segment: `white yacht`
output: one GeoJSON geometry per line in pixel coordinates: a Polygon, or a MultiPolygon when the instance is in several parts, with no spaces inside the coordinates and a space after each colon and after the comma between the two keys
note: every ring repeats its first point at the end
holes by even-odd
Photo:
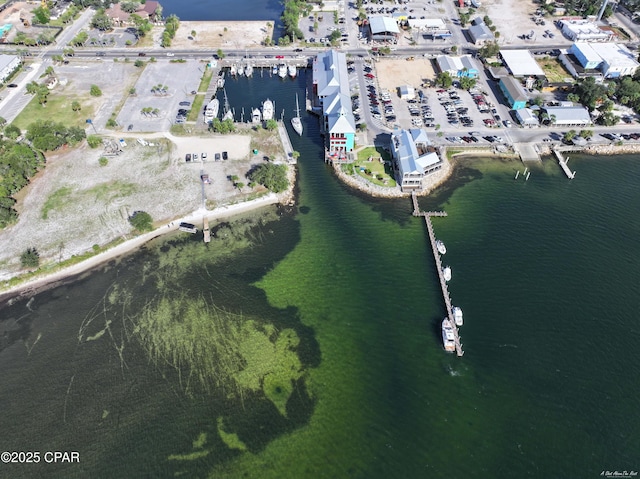
{"type": "Polygon", "coordinates": [[[449,266],[445,266],[442,270],[445,281],[450,281],[452,277],[452,272],[450,267],[449,266]]]}
{"type": "Polygon", "coordinates": [[[294,130],[301,136],[303,132],[303,127],[300,116],[300,112],[298,100],[298,96],[296,93],[296,116],[295,116],[291,119],[291,123],[294,130]]]}
{"type": "Polygon", "coordinates": [[[252,123],[259,123],[261,120],[261,114],[259,109],[258,108],[254,108],[253,110],[252,108],[252,123]]]}
{"type": "Polygon", "coordinates": [[[245,68],[245,74],[247,77],[251,77],[253,73],[253,67],[251,64],[247,64],[245,68]]]}
{"type": "Polygon", "coordinates": [[[274,75],[278,74],[278,65],[273,65],[272,70],[272,74],[274,75]]]}
{"type": "Polygon", "coordinates": [[[262,107],[262,118],[265,122],[266,121],[273,119],[274,109],[274,105],[272,101],[268,99],[267,99],[263,102],[262,107]]]}
{"type": "Polygon", "coordinates": [[[286,64],[283,64],[279,66],[278,73],[279,76],[284,79],[287,75],[287,69],[288,71],[286,64]]]}
{"type": "Polygon", "coordinates": [[[291,64],[288,67],[288,74],[292,79],[296,77],[297,73],[297,69],[295,65],[291,64]]]}
{"type": "Polygon", "coordinates": [[[214,97],[207,105],[205,109],[204,117],[206,122],[210,122],[217,117],[219,109],[219,100],[214,97]]]}
{"type": "Polygon", "coordinates": [[[446,254],[446,247],[444,243],[440,240],[438,240],[436,241],[436,245],[437,251],[441,254],[446,254]]]}
{"type": "Polygon", "coordinates": [[[453,307],[453,314],[455,323],[458,327],[463,325],[463,313],[461,308],[459,307],[453,307]]]}
{"type": "Polygon", "coordinates": [[[446,317],[442,322],[442,333],[444,349],[449,352],[455,352],[455,338],[452,325],[446,317]]]}
{"type": "Polygon", "coordinates": [[[237,72],[237,66],[234,64],[232,64],[230,68],[230,73],[232,76],[236,76],[237,72]]]}
{"type": "Polygon", "coordinates": [[[244,68],[241,64],[237,66],[237,72],[238,76],[243,76],[244,74],[244,68]]]}

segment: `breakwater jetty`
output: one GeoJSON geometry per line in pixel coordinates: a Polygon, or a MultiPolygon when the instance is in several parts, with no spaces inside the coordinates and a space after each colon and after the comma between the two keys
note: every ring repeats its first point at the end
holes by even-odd
{"type": "Polygon", "coordinates": [[[413,206],[413,216],[419,216],[424,218],[426,224],[434,258],[447,313],[447,315],[453,331],[455,346],[455,350],[458,357],[463,356],[464,352],[462,346],[460,335],[454,317],[453,309],[450,296],[444,274],[441,260],[441,256],[437,249],[436,239],[435,234],[431,220],[432,217],[446,217],[447,213],[443,211],[421,211],[418,204],[417,196],[413,192],[412,196],[413,206]]]}

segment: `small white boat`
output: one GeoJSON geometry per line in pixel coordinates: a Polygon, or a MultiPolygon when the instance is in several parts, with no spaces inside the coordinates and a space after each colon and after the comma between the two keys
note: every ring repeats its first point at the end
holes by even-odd
{"type": "Polygon", "coordinates": [[[232,64],[230,68],[230,73],[232,76],[236,76],[237,72],[237,66],[234,64],[232,64]]]}
{"type": "Polygon", "coordinates": [[[449,352],[455,352],[455,338],[452,325],[446,317],[442,322],[442,333],[444,349],[449,352]]]}
{"type": "Polygon", "coordinates": [[[233,113],[231,109],[230,109],[223,115],[222,120],[222,121],[229,120],[234,120],[233,113]]]}
{"type": "Polygon", "coordinates": [[[442,270],[445,281],[450,281],[452,277],[452,272],[450,267],[449,266],[445,266],[442,270]]]}
{"type": "Polygon", "coordinates": [[[238,65],[237,68],[237,72],[238,76],[243,76],[244,74],[244,67],[242,65],[238,65]]]}
{"type": "Polygon", "coordinates": [[[283,65],[280,65],[278,70],[278,74],[282,79],[286,78],[288,69],[287,70],[287,66],[285,64],[281,64],[283,65]]]}
{"type": "Polygon", "coordinates": [[[291,64],[291,65],[288,66],[288,74],[292,79],[296,77],[297,73],[297,69],[296,66],[291,64]]]}
{"type": "Polygon", "coordinates": [[[273,119],[274,111],[274,105],[272,101],[268,99],[267,99],[263,102],[262,107],[262,118],[265,122],[266,121],[273,119]]]}
{"type": "Polygon", "coordinates": [[[259,123],[261,120],[261,114],[259,109],[258,108],[254,108],[253,110],[252,108],[252,123],[259,123]]]}
{"type": "Polygon", "coordinates": [[[272,69],[272,74],[276,75],[277,73],[278,75],[278,65],[274,65],[272,69]]]}
{"type": "Polygon", "coordinates": [[[461,308],[459,307],[453,307],[453,314],[455,323],[458,327],[463,325],[463,313],[461,308]]]}
{"type": "Polygon", "coordinates": [[[436,245],[437,251],[441,254],[446,254],[446,247],[444,243],[440,240],[438,240],[436,241],[436,245]]]}
{"type": "Polygon", "coordinates": [[[296,116],[295,116],[291,119],[291,123],[294,130],[301,136],[303,132],[303,127],[300,116],[300,112],[299,108],[298,97],[296,93],[296,116]]]}
{"type": "Polygon", "coordinates": [[[251,77],[253,73],[253,67],[251,64],[247,64],[247,65],[245,68],[245,74],[247,77],[251,77]]]}

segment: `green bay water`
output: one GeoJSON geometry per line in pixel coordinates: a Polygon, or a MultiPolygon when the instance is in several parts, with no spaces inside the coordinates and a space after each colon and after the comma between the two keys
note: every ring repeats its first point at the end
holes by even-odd
{"type": "MultiPolygon", "coordinates": [[[[305,136],[291,139],[299,153],[297,206],[293,210],[268,208],[213,227],[217,236],[208,248],[199,239],[180,235],[166,238],[73,282],[0,309],[1,450],[78,450],[82,456],[80,465],[1,465],[1,477],[294,477],[480,477],[597,477],[604,471],[640,469],[638,350],[638,223],[640,166],[634,156],[571,158],[577,179],[568,181],[551,159],[533,167],[530,179],[513,179],[520,162],[475,159],[460,162],[448,183],[420,203],[423,209],[446,209],[449,217],[433,219],[436,233],[448,246],[444,262],[452,267],[451,294],[466,316],[461,332],[465,353],[462,359],[443,352],[439,325],[445,313],[424,222],[411,216],[411,200],[373,200],[342,185],[324,163],[316,119],[304,116],[305,136]]],[[[226,85],[230,104],[253,106],[267,96],[276,100],[276,110],[294,111],[295,93],[304,94],[304,71],[295,82],[260,76],[226,85]]]]}

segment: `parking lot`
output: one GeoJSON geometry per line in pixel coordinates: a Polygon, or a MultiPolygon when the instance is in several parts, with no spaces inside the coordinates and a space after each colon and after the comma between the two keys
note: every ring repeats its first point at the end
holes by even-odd
{"type": "Polygon", "coordinates": [[[136,91],[135,95],[129,95],[117,118],[118,124],[129,131],[140,132],[168,131],[171,126],[175,121],[179,109],[189,110],[195,96],[190,93],[198,89],[204,64],[196,60],[187,60],[183,63],[173,63],[163,59],[156,62],[149,62],[134,87],[136,91]],[[190,105],[180,105],[181,102],[188,102],[190,105]]]}

